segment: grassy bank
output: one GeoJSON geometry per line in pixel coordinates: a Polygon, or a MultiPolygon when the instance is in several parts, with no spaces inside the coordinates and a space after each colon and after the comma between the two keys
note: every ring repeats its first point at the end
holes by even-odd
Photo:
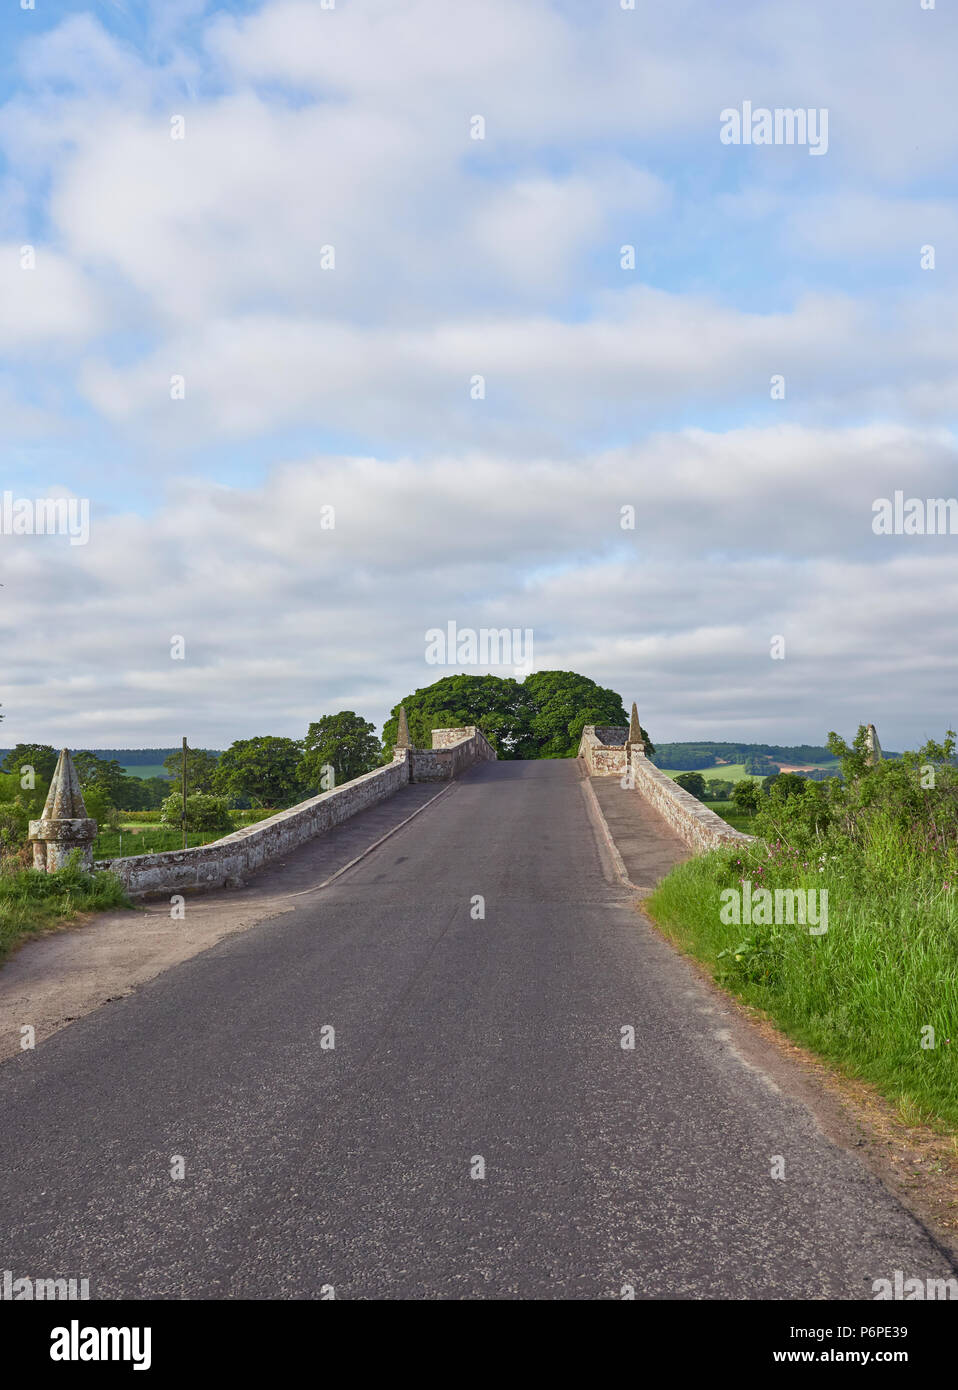
{"type": "Polygon", "coordinates": [[[25,937],[42,931],[85,912],[102,910],[126,905],[126,899],[118,879],[108,874],[88,874],[76,868],[69,867],[52,874],[21,868],[4,869],[0,874],[0,961],[25,937]]]}
{"type": "Polygon", "coordinates": [[[790,802],[769,800],[752,828],[763,837],[748,847],[716,851],[678,866],[645,904],[657,923],[678,945],[704,963],[720,983],[748,1003],[763,1009],[785,1033],[855,1076],[870,1081],[899,1106],[904,1118],[958,1125],[958,1045],[958,788],[948,773],[935,789],[921,789],[918,767],[885,764],[872,771],[850,766],[852,785],[820,784],[790,802]],[[755,925],[745,921],[745,884],[772,889],[827,891],[827,931],[818,936],[797,921],[755,925]],[[739,922],[735,921],[727,889],[739,895],[739,922]]]}

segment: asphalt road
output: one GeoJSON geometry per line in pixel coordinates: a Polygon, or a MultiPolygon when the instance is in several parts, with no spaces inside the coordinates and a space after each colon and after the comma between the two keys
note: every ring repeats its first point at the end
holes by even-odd
{"type": "Polygon", "coordinates": [[[639,1298],[871,1298],[875,1278],[942,1276],[953,1271],[930,1237],[855,1159],[824,1139],[809,1112],[741,1059],[711,993],[641,919],[607,868],[572,761],[481,765],[327,890],[301,893],[294,910],[222,942],[0,1066],[0,1268],[35,1277],[89,1277],[91,1297],[309,1299],[330,1285],[338,1298],[619,1298],[629,1285],[639,1298]],[[775,1154],[785,1158],[785,1180],[769,1176],[775,1154]],[[635,1027],[634,1051],[619,1046],[625,1025],[635,1027]],[[470,915],[476,894],[485,897],[484,921],[470,915]],[[186,1163],[182,1181],[169,1176],[176,1154],[186,1163]],[[333,1050],[320,1046],[328,1025],[336,1030],[333,1050]]]}

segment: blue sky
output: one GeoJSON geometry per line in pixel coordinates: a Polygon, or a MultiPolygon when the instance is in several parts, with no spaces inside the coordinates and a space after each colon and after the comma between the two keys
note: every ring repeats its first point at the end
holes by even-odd
{"type": "Polygon", "coordinates": [[[949,7],[879,0],[864,10],[827,3],[677,4],[484,0],[463,8],[439,0],[207,3],[59,5],[40,0],[36,11],[0,10],[0,407],[4,489],[32,499],[65,490],[91,502],[91,544],[1,535],[4,743],[26,738],[101,746],[170,743],[183,732],[212,747],[255,732],[300,733],[308,719],[346,705],[380,722],[398,697],[444,673],[424,664],[424,630],[446,624],[534,628],[536,668],[573,667],[637,700],[653,736],[814,740],[869,719],[895,748],[953,725],[955,537],[874,537],[871,502],[896,490],[955,496],[957,218],[951,97],[956,20],[949,7]],[[722,110],[766,106],[828,110],[828,148],[724,145],[719,138],[722,110]],[[187,662],[170,663],[171,635],[187,637],[187,662]],[[335,531],[318,530],[325,503],[336,505],[335,531]],[[769,660],[771,637],[786,636],[786,660],[769,660]],[[622,505],[637,506],[636,531],[619,526],[622,505]],[[172,376],[184,376],[185,399],[170,400],[172,376]],[[36,269],[21,269],[22,246],[35,247],[36,269]],[[635,269],[621,268],[622,246],[635,246],[635,269]],[[786,399],[771,399],[770,380],[781,373],[786,399]],[[469,138],[474,115],[485,118],[485,139],[469,138]]]}

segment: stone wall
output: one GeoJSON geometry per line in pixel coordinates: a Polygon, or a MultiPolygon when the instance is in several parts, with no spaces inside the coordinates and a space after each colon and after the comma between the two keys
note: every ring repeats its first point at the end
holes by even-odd
{"type": "Polygon", "coordinates": [[[753,838],[736,830],[709,808],[663,773],[638,749],[624,747],[628,729],[585,726],[580,742],[579,757],[589,775],[624,775],[630,769],[634,789],[645,798],[687,844],[696,851],[704,851],[721,845],[747,842],[753,838]]]}
{"type": "Polygon", "coordinates": [[[477,729],[434,731],[457,736],[447,746],[422,753],[417,750],[399,750],[393,762],[203,847],[96,862],[95,868],[110,870],[122,881],[130,897],[241,886],[247,875],[363,810],[390,797],[408,782],[450,780],[475,762],[496,758],[495,752],[477,729]]]}
{"type": "Polygon", "coordinates": [[[628,732],[627,728],[610,728],[600,729],[595,726],[585,726],[581,736],[578,755],[585,765],[589,775],[623,775],[626,770],[626,754],[624,743],[628,732]],[[611,739],[606,739],[602,735],[622,736],[615,742],[611,739]]]}
{"type": "Polygon", "coordinates": [[[639,752],[632,750],[630,761],[635,790],[649,802],[691,848],[697,851],[704,851],[724,845],[747,842],[754,838],[736,830],[707,806],[677,784],[639,752]]]}
{"type": "Polygon", "coordinates": [[[466,726],[461,728],[432,730],[432,750],[407,750],[410,761],[411,773],[410,781],[418,782],[435,782],[449,780],[476,762],[496,759],[496,752],[476,726],[466,726]]]}

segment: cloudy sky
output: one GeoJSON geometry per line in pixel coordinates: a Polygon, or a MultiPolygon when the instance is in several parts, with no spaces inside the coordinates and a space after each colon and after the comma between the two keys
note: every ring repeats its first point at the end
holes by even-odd
{"type": "Polygon", "coordinates": [[[905,747],[956,724],[958,536],[875,536],[871,526],[877,497],[958,495],[958,210],[955,203],[954,6],[920,1],[635,0],[385,0],[278,0],[217,6],[200,0],[38,0],[30,11],[9,0],[0,13],[0,484],[15,500],[69,495],[90,502],[90,540],[0,534],[0,744],[34,740],[78,746],[224,745],[258,733],[300,735],[321,714],[351,707],[378,723],[403,694],[460,668],[427,665],[425,631],[435,627],[532,629],[535,669],[575,669],[635,700],[652,738],[819,742],[873,720],[886,747],[905,747]],[[723,144],[720,113],[744,105],[827,110],[828,147],[723,144]]]}

